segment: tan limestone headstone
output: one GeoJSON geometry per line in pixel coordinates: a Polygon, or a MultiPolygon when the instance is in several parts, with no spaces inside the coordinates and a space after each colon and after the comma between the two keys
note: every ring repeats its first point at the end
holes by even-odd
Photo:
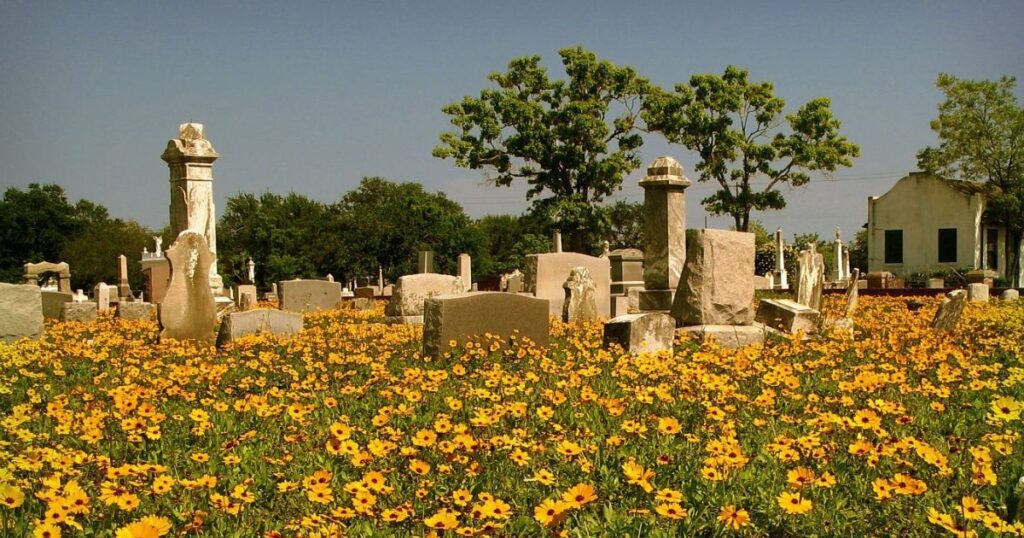
{"type": "Polygon", "coordinates": [[[437,296],[458,294],[463,292],[460,281],[458,277],[433,273],[420,273],[422,274],[406,275],[399,278],[386,309],[386,314],[394,321],[413,323],[422,322],[424,301],[429,298],[437,296]]]}
{"type": "Polygon", "coordinates": [[[963,290],[956,290],[949,293],[938,308],[931,324],[932,328],[939,332],[948,332],[954,329],[962,314],[967,301],[967,293],[963,290]]]}
{"type": "Polygon", "coordinates": [[[185,230],[179,234],[176,240],[165,252],[171,268],[171,281],[159,311],[161,329],[160,338],[181,339],[193,340],[199,343],[210,345],[214,343],[213,329],[216,322],[216,309],[209,281],[210,267],[214,260],[213,254],[207,246],[204,234],[190,230],[185,230]]]}
{"type": "Polygon", "coordinates": [[[476,292],[465,294],[436,296],[425,300],[424,309],[423,351],[425,356],[439,357],[451,349],[450,344],[454,341],[458,347],[468,340],[482,338],[485,333],[499,338],[502,344],[528,339],[539,346],[547,346],[549,337],[549,320],[548,305],[546,301],[522,295],[497,292],[476,292]]]}
{"type": "Polygon", "coordinates": [[[809,249],[801,251],[798,256],[798,275],[796,285],[796,302],[816,310],[821,311],[821,299],[825,275],[825,267],[822,255],[817,252],[815,243],[811,243],[809,249]]]}
{"type": "Polygon", "coordinates": [[[570,272],[568,279],[564,282],[565,298],[563,306],[562,318],[563,322],[569,323],[590,321],[597,318],[597,310],[595,285],[589,271],[586,267],[575,267],[570,272]]]}

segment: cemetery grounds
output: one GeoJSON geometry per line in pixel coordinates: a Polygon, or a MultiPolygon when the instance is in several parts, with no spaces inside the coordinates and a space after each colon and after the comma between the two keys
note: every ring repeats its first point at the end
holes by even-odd
{"type": "MultiPolygon", "coordinates": [[[[926,297],[920,312],[910,312],[902,298],[861,297],[854,340],[835,333],[815,340],[771,339],[766,345],[731,350],[677,340],[674,354],[630,356],[601,348],[602,324],[566,325],[552,320],[552,346],[542,351],[524,342],[505,348],[484,336],[437,361],[420,358],[421,327],[383,324],[383,302],[371,311],[340,310],[307,315],[306,330],[289,342],[250,336],[221,350],[157,341],[156,323],[119,321],[107,314],[94,323],[50,324],[42,340],[0,345],[0,528],[2,536],[491,536],[925,536],[1024,535],[1022,413],[1024,402],[1024,303],[969,304],[955,332],[936,335],[928,325],[939,301],[926,297]]],[[[834,295],[826,300],[825,317],[838,317],[842,300],[834,295]]]]}

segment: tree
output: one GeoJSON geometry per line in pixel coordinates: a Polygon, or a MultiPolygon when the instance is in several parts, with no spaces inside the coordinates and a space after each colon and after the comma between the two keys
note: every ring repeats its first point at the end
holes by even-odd
{"type": "Polygon", "coordinates": [[[608,240],[612,249],[621,248],[634,248],[643,249],[645,244],[644,225],[644,202],[617,201],[606,209],[609,228],[608,240]]]}
{"type": "Polygon", "coordinates": [[[62,251],[62,258],[71,265],[72,273],[71,287],[85,289],[88,293],[93,285],[100,282],[111,284],[117,284],[118,256],[124,254],[128,259],[128,276],[131,287],[137,290],[143,287],[141,267],[137,261],[144,248],[152,245],[152,233],[136,221],[105,218],[100,220],[87,223],[79,234],[66,243],[62,251]]]}
{"type": "Polygon", "coordinates": [[[783,184],[798,187],[809,183],[811,171],[833,172],[840,166],[852,167],[852,158],[859,156],[859,147],[838,134],[840,123],[832,114],[829,99],[824,97],[813,99],[785,118],[791,133],[780,132],[785,101],[775,95],[771,82],[748,82],[747,71],[730,65],[723,75],[707,74],[693,75],[688,85],[677,84],[673,93],[654,89],[645,103],[643,115],[649,130],[662,133],[667,140],[697,152],[700,160],[695,168],[699,181],[716,181],[721,188],[701,202],[712,215],[732,215],[737,230],[748,231],[751,211],[781,210],[787,204],[779,189],[783,184]],[[755,188],[754,181],[764,181],[762,188],[755,188]]]}
{"type": "Polygon", "coordinates": [[[639,147],[643,144],[635,125],[649,83],[628,67],[618,67],[608,61],[599,61],[594,53],[579,47],[560,50],[560,55],[569,80],[551,80],[538,55],[511,60],[506,73],[493,73],[488,77],[497,87],[482,90],[478,97],[465,96],[461,101],[442,107],[457,130],[440,134],[441,143],[432,153],[438,158],[453,158],[458,166],[492,173],[490,181],[499,186],[508,186],[520,179],[531,185],[526,198],[534,201],[534,211],[549,214],[569,236],[573,250],[582,251],[596,247],[587,243],[587,230],[593,230],[604,214],[594,205],[621,188],[622,178],[640,166],[639,147]]]}
{"type": "Polygon", "coordinates": [[[987,218],[1007,228],[1008,274],[1016,287],[1021,285],[1021,261],[1019,256],[1024,228],[1024,108],[1018,102],[1014,92],[1015,78],[1004,76],[997,81],[983,80],[963,80],[951,75],[943,73],[938,76],[937,86],[945,95],[945,101],[938,106],[939,116],[930,123],[939,138],[939,147],[927,147],[918,153],[918,165],[921,169],[944,177],[986,183],[990,188],[987,194],[987,218]]]}
{"type": "Polygon", "coordinates": [[[358,188],[346,194],[330,211],[336,216],[338,254],[336,263],[345,268],[345,274],[353,276],[377,276],[378,266],[383,268],[385,275],[393,281],[402,275],[416,272],[418,252],[429,249],[435,253],[435,272],[454,274],[457,256],[464,252],[478,258],[481,239],[460,205],[450,200],[442,193],[426,193],[420,183],[395,183],[380,177],[363,178],[358,188]]]}

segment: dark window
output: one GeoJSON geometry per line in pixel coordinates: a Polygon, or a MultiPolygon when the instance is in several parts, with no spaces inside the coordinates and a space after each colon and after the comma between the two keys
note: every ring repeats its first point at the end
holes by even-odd
{"type": "Polygon", "coordinates": [[[957,228],[938,229],[938,263],[957,263],[957,228]]]}
{"type": "Polygon", "coordinates": [[[903,263],[903,230],[885,230],[884,241],[884,263],[889,264],[899,264],[903,263]]]}
{"type": "Polygon", "coordinates": [[[987,268],[993,270],[998,270],[998,244],[999,230],[994,228],[988,228],[986,236],[986,248],[987,268]]]}

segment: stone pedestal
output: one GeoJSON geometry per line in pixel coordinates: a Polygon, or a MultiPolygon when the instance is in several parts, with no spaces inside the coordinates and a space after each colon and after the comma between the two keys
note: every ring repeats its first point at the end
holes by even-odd
{"type": "Polygon", "coordinates": [[[673,157],[660,157],[651,163],[647,170],[647,175],[639,184],[644,190],[644,216],[645,234],[643,279],[644,289],[640,296],[640,310],[667,310],[671,307],[674,293],[678,285],[686,257],[685,190],[691,183],[683,174],[683,167],[673,157]]]}
{"type": "Polygon", "coordinates": [[[610,320],[605,324],[603,338],[603,346],[607,349],[613,344],[617,344],[630,354],[648,353],[656,353],[663,350],[672,350],[675,332],[675,320],[668,314],[660,312],[648,312],[642,313],[628,314],[616,317],[610,320]]]}
{"type": "Polygon", "coordinates": [[[967,285],[967,294],[969,302],[978,302],[987,303],[989,300],[989,286],[984,283],[971,283],[967,285]]]}
{"type": "Polygon", "coordinates": [[[929,278],[927,281],[927,289],[941,289],[945,288],[944,279],[940,278],[929,278]]]}
{"type": "Polygon", "coordinates": [[[998,277],[998,272],[988,269],[976,269],[966,273],[966,279],[968,283],[981,283],[990,288],[994,285],[994,279],[998,277]]]}
{"type": "Polygon", "coordinates": [[[797,302],[786,299],[765,299],[760,301],[755,318],[760,323],[790,334],[798,332],[809,334],[816,330],[820,316],[819,312],[797,302]]]}

